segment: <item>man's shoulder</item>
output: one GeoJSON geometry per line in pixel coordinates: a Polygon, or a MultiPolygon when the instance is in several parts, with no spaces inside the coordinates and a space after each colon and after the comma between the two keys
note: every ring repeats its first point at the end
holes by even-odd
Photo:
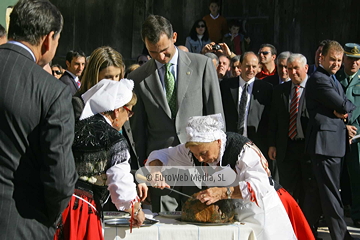
{"type": "Polygon", "coordinates": [[[340,81],[345,80],[346,79],[346,75],[343,68],[341,69],[335,74],[337,79],[340,81]]]}
{"type": "Polygon", "coordinates": [[[239,87],[239,77],[233,77],[229,78],[224,78],[220,83],[220,87],[223,88],[230,88],[239,87]]]}
{"type": "Polygon", "coordinates": [[[291,86],[292,82],[290,81],[286,81],[288,82],[285,82],[276,86],[273,87],[273,90],[274,94],[279,94],[291,89],[291,86]]]}
{"type": "Polygon", "coordinates": [[[62,76],[61,76],[59,80],[65,83],[66,83],[73,80],[72,76],[71,76],[66,70],[62,76]]]}
{"type": "Polygon", "coordinates": [[[270,83],[266,81],[255,78],[254,83],[254,87],[257,87],[269,90],[272,90],[273,89],[273,85],[270,83]]]}
{"type": "MultiPolygon", "coordinates": [[[[183,52],[182,50],[181,54],[179,50],[179,59],[182,58],[184,58],[190,60],[189,64],[195,64],[203,62],[204,63],[210,59],[210,58],[202,54],[189,52],[183,52]]],[[[178,63],[179,65],[182,64],[182,61],[179,61],[178,63]]],[[[189,61],[184,61],[187,62],[189,61]]]]}
{"type": "Polygon", "coordinates": [[[279,78],[278,74],[273,74],[275,75],[268,76],[262,79],[264,81],[272,84],[273,85],[278,85],[279,83],[279,78]]]}
{"type": "Polygon", "coordinates": [[[326,78],[326,80],[330,78],[329,74],[324,69],[320,67],[318,67],[318,69],[311,75],[307,81],[307,84],[310,83],[316,82],[320,80],[325,80],[326,78]]]}
{"type": "Polygon", "coordinates": [[[148,61],[140,67],[136,69],[129,74],[127,78],[132,80],[136,83],[138,83],[142,81],[146,78],[155,73],[156,69],[157,69],[156,64],[154,59],[151,59],[148,61]]]}

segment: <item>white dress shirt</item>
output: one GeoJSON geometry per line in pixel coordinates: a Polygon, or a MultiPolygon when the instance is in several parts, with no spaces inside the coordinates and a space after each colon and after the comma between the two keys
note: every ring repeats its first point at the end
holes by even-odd
{"type": "Polygon", "coordinates": [[[245,84],[248,83],[247,93],[248,93],[247,101],[246,106],[244,124],[244,131],[242,135],[246,137],[247,137],[247,122],[251,96],[254,82],[255,81],[255,77],[246,82],[246,81],[241,78],[241,76],[239,76],[239,85],[238,104],[238,112],[239,110],[240,103],[241,97],[241,95],[243,91],[245,84]]]}

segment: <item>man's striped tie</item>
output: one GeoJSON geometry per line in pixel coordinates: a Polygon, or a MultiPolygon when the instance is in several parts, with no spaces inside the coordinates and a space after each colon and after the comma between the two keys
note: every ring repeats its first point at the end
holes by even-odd
{"type": "Polygon", "coordinates": [[[299,93],[300,86],[298,85],[296,85],[293,97],[291,101],[290,110],[290,119],[289,128],[289,132],[288,137],[289,135],[290,139],[294,139],[296,137],[297,133],[297,129],[296,125],[297,119],[297,115],[299,106],[300,92],[299,93]]]}

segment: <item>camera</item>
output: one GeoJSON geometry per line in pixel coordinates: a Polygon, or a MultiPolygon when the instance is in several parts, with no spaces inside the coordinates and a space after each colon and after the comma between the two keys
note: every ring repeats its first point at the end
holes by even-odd
{"type": "Polygon", "coordinates": [[[220,50],[221,49],[220,45],[216,44],[212,46],[212,50],[220,50]]]}

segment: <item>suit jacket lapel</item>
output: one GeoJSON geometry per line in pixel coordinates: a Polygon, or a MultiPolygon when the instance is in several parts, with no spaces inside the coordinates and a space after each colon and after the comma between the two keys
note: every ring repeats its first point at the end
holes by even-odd
{"type": "Polygon", "coordinates": [[[291,87],[292,85],[290,80],[289,84],[287,83],[282,83],[287,85],[284,85],[284,91],[282,95],[283,95],[283,99],[285,108],[287,112],[288,113],[289,113],[290,105],[289,107],[290,103],[291,87]]]}
{"type": "Polygon", "coordinates": [[[237,113],[238,111],[239,95],[239,89],[240,85],[239,80],[239,76],[238,78],[234,78],[234,82],[233,80],[231,83],[230,89],[231,93],[236,109],[237,113]]]}
{"type": "Polygon", "coordinates": [[[348,88],[353,86],[359,83],[360,75],[360,69],[355,75],[348,86],[346,87],[348,88]]]}
{"type": "Polygon", "coordinates": [[[317,72],[318,71],[328,76],[329,78],[329,80],[331,84],[337,92],[338,94],[342,96],[343,89],[340,89],[341,85],[339,81],[337,80],[335,80],[334,82],[333,76],[328,73],[325,69],[320,66],[317,68],[317,72]],[[335,84],[335,81],[337,81],[338,84],[335,84]]]}
{"type": "Polygon", "coordinates": [[[149,76],[145,78],[144,83],[148,86],[149,90],[153,96],[154,98],[163,109],[169,117],[170,119],[171,117],[171,111],[166,98],[161,81],[159,77],[158,68],[157,70],[156,64],[154,59],[151,59],[152,63],[146,65],[148,68],[144,70],[152,72],[149,76]]]}
{"type": "Polygon", "coordinates": [[[179,110],[185,95],[190,85],[190,79],[192,72],[193,72],[191,66],[190,68],[191,61],[184,52],[180,51],[178,51],[179,54],[177,72],[177,107],[178,111],[179,110]]]}

